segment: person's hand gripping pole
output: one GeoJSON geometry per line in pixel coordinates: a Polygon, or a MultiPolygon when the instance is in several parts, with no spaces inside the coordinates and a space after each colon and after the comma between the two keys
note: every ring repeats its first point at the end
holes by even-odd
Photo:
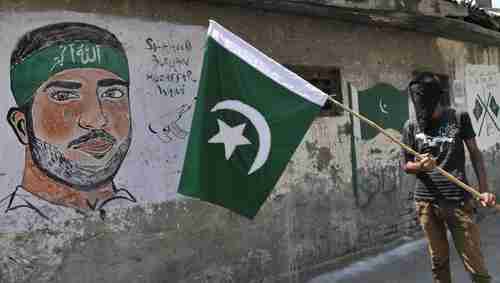
{"type": "Polygon", "coordinates": [[[341,103],[332,98],[333,97],[328,96],[328,98],[331,102],[369,125],[377,130],[393,142],[399,145],[403,149],[409,153],[415,156],[417,161],[423,161],[422,166],[425,166],[425,168],[436,169],[444,176],[449,180],[461,188],[468,192],[477,200],[484,206],[493,207],[498,211],[500,211],[500,204],[496,204],[496,200],[495,196],[491,193],[481,193],[463,182],[439,166],[436,165],[436,161],[429,155],[421,154],[414,150],[410,147],[392,136],[381,127],[379,125],[360,114],[345,106],[341,103]]]}
{"type": "Polygon", "coordinates": [[[422,171],[430,171],[436,168],[437,164],[435,158],[433,158],[430,154],[426,153],[427,154],[420,154],[415,156],[415,158],[417,162],[418,169],[422,171]]]}

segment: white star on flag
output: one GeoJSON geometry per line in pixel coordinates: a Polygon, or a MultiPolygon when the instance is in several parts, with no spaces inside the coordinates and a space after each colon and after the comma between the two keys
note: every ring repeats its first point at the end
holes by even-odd
{"type": "Polygon", "coordinates": [[[251,144],[251,143],[244,135],[243,137],[243,132],[246,126],[245,122],[232,128],[223,121],[216,119],[219,127],[219,132],[208,141],[208,143],[223,143],[225,148],[225,156],[226,160],[229,160],[237,146],[251,144]]]}

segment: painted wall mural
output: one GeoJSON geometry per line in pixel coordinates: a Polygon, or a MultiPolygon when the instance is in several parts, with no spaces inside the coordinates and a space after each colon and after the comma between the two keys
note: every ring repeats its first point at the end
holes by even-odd
{"type": "MultiPolygon", "coordinates": [[[[352,160],[353,164],[353,180],[356,203],[360,208],[368,208],[378,195],[391,200],[391,195],[401,193],[398,189],[402,181],[401,177],[402,173],[399,164],[400,149],[398,145],[388,141],[386,137],[368,125],[355,120],[353,126],[354,135],[352,160]]],[[[357,101],[357,107],[362,114],[382,127],[392,136],[399,139],[401,130],[409,116],[408,96],[388,83],[379,83],[368,89],[357,92],[353,86],[353,101],[357,101]]],[[[386,213],[380,210],[381,215],[386,213]]]]}
{"type": "Polygon", "coordinates": [[[189,132],[183,128],[180,124],[181,119],[187,116],[186,114],[192,110],[194,106],[194,101],[190,104],[183,104],[176,109],[162,115],[156,120],[151,122],[148,126],[150,133],[158,138],[165,143],[169,143],[175,139],[179,139],[183,140],[187,138],[189,132]]]}
{"type": "MultiPolygon", "coordinates": [[[[370,88],[362,91],[358,92],[359,109],[366,117],[385,128],[400,131],[409,116],[408,97],[396,88],[389,84],[384,83],[380,83],[370,88]]],[[[361,123],[361,135],[362,139],[367,140],[371,139],[378,135],[378,131],[374,129],[365,123],[361,123]]]]}
{"type": "Polygon", "coordinates": [[[192,115],[201,63],[205,28],[117,18],[111,20],[92,15],[65,13],[62,18],[50,13],[27,13],[26,17],[33,20],[28,23],[20,22],[22,17],[5,15],[5,23],[13,28],[0,42],[1,54],[3,87],[10,85],[10,95],[4,95],[1,108],[6,118],[0,128],[6,134],[0,152],[2,157],[0,203],[0,231],[26,230],[41,225],[52,225],[74,217],[96,216],[104,219],[112,208],[164,201],[175,197],[192,115]]]}
{"type": "Polygon", "coordinates": [[[466,71],[465,90],[467,102],[467,109],[477,136],[478,144],[481,149],[486,149],[498,143],[500,136],[500,76],[498,66],[486,65],[466,65],[466,71]]]}
{"type": "Polygon", "coordinates": [[[116,188],[113,180],[129,150],[132,137],[132,129],[130,121],[129,76],[127,57],[122,45],[114,35],[105,30],[93,25],[78,23],[59,23],[41,27],[25,34],[19,41],[11,55],[11,91],[17,105],[9,110],[7,119],[18,139],[25,149],[25,161],[22,181],[8,197],[7,213],[19,209],[31,209],[43,218],[49,219],[44,207],[37,207],[30,198],[40,198],[51,204],[73,208],[83,213],[87,210],[98,210],[104,216],[104,207],[112,201],[123,200],[136,202],[135,198],[128,190],[116,188]]]}

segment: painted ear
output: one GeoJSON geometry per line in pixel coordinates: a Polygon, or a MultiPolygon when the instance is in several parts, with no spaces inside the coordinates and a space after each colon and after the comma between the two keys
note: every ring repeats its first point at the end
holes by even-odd
{"type": "Polygon", "coordinates": [[[18,139],[23,145],[27,145],[28,143],[28,137],[26,123],[26,115],[20,109],[16,108],[12,108],[8,110],[7,118],[8,122],[14,131],[18,139]]]}

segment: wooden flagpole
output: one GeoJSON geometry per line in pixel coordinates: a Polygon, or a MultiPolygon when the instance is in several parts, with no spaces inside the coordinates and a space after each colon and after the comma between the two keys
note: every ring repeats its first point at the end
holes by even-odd
{"type": "MultiPolygon", "coordinates": [[[[345,106],[328,95],[328,99],[333,103],[361,120],[377,130],[393,142],[397,144],[402,148],[412,155],[416,156],[420,155],[420,154],[407,145],[403,143],[399,140],[390,135],[390,134],[377,124],[369,119],[345,106]]],[[[468,185],[464,183],[457,178],[446,171],[442,168],[438,166],[434,167],[444,176],[457,185],[466,191],[472,194],[475,199],[479,200],[481,194],[476,190],[468,185]]],[[[500,204],[497,204],[493,207],[498,211],[500,211],[500,204]]]]}

